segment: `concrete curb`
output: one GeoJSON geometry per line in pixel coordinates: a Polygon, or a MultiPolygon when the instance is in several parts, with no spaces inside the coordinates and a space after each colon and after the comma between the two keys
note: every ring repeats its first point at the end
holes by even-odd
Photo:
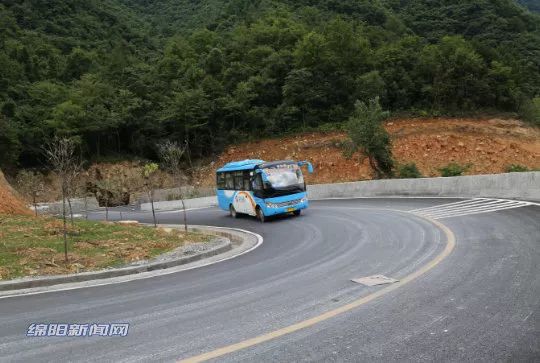
{"type": "MultiPolygon", "coordinates": [[[[223,241],[218,246],[206,251],[193,255],[182,257],[168,261],[162,261],[149,263],[138,266],[130,266],[121,268],[87,272],[76,274],[47,276],[31,278],[24,278],[10,281],[0,282],[0,291],[5,292],[16,290],[57,285],[62,284],[95,280],[117,277],[169,268],[193,262],[217,255],[229,251],[233,248],[232,243],[240,243],[248,236],[244,236],[237,230],[230,230],[223,228],[215,228],[208,226],[189,226],[189,230],[196,232],[203,232],[212,234],[218,236],[223,241]]],[[[164,227],[180,228],[178,225],[160,225],[164,227]]]]}

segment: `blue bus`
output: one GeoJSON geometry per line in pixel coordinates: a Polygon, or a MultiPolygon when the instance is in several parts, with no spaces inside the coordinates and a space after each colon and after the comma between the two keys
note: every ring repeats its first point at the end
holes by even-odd
{"type": "Polygon", "coordinates": [[[302,172],[301,167],[306,165],[309,173],[314,172],[311,163],[305,161],[295,162],[290,160],[269,162],[255,159],[227,163],[216,172],[217,196],[219,207],[229,212],[234,219],[240,214],[255,216],[263,223],[268,216],[291,213],[298,216],[302,209],[308,208],[308,201],[306,191],[306,186],[302,172]]]}

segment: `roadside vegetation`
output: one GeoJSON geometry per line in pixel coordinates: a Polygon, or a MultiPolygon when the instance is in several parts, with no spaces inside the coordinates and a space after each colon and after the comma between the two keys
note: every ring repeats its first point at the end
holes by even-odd
{"type": "Polygon", "coordinates": [[[525,166],[517,164],[511,164],[507,166],[506,171],[507,172],[519,172],[536,171],[540,171],[540,168],[533,168],[531,169],[525,166]]]}
{"type": "Polygon", "coordinates": [[[421,178],[423,177],[421,173],[418,169],[415,163],[406,163],[408,164],[398,165],[397,170],[397,176],[400,178],[421,178]]]}
{"type": "Polygon", "coordinates": [[[456,163],[449,163],[449,164],[439,169],[440,172],[442,177],[448,177],[459,176],[463,175],[466,171],[470,169],[472,165],[471,164],[463,165],[456,163]]]}
{"type": "Polygon", "coordinates": [[[393,176],[394,161],[392,156],[390,136],[383,126],[383,121],[389,117],[389,112],[383,111],[381,106],[378,97],[371,100],[366,104],[360,101],[356,102],[354,112],[349,119],[345,127],[351,142],[353,152],[359,151],[368,158],[369,163],[375,174],[376,178],[391,177],[393,176]]]}
{"type": "Polygon", "coordinates": [[[210,237],[199,233],[186,233],[182,230],[166,231],[149,227],[77,220],[73,225],[68,225],[67,232],[69,239],[68,263],[65,262],[63,231],[63,221],[50,217],[37,217],[13,215],[0,215],[0,279],[10,279],[25,276],[63,274],[104,269],[110,267],[117,267],[134,262],[151,258],[189,243],[206,242],[210,237]]]}

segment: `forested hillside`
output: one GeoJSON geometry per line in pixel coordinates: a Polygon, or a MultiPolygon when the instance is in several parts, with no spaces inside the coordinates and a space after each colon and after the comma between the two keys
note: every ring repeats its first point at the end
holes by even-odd
{"type": "Polygon", "coordinates": [[[42,147],[56,134],[75,137],[87,158],[136,155],[151,158],[155,157],[155,143],[166,138],[188,143],[191,158],[218,153],[228,144],[235,141],[343,122],[350,115],[355,101],[379,96],[384,107],[392,111],[417,114],[450,115],[486,110],[519,113],[533,122],[538,122],[540,86],[540,17],[510,0],[452,1],[338,0],[206,0],[202,1],[180,0],[52,0],[47,2],[7,0],[0,7],[0,167],[40,165],[42,147]]]}

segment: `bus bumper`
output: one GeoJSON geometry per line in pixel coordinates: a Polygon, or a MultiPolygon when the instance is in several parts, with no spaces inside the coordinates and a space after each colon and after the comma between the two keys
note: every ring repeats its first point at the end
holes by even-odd
{"type": "Polygon", "coordinates": [[[284,206],[275,206],[281,203],[275,203],[271,200],[267,200],[263,209],[263,211],[265,216],[270,216],[290,213],[299,210],[306,209],[309,204],[307,197],[304,196],[298,199],[300,200],[296,203],[284,206]]]}

